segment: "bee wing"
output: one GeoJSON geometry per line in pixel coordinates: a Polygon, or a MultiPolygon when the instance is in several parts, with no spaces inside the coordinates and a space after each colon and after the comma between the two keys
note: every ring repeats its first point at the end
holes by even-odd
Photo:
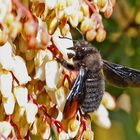
{"type": "Polygon", "coordinates": [[[70,92],[67,98],[66,104],[65,105],[64,110],[63,112],[64,116],[68,116],[68,114],[71,108],[74,112],[75,107],[77,109],[76,107],[77,106],[78,108],[78,106],[82,98],[80,96],[82,93],[85,79],[87,70],[85,68],[81,67],[79,71],[79,73],[70,92]],[[76,106],[75,106],[72,105],[75,103],[76,103],[76,105],[76,106]]]}
{"type": "Polygon", "coordinates": [[[104,75],[107,81],[108,81],[115,86],[122,87],[140,87],[140,71],[130,68],[120,65],[108,62],[109,61],[103,60],[103,69],[104,75]]]}

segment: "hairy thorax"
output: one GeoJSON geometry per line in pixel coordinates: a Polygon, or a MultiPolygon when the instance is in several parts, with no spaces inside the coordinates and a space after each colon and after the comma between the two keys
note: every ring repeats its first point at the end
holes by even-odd
{"type": "Polygon", "coordinates": [[[96,71],[100,71],[102,67],[103,62],[102,61],[101,57],[99,53],[93,53],[95,54],[90,54],[85,57],[84,58],[81,63],[83,63],[88,69],[89,70],[93,72],[96,71]]]}

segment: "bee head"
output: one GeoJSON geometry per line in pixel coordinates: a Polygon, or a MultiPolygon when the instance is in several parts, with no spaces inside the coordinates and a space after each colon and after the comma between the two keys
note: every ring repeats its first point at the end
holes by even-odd
{"type": "Polygon", "coordinates": [[[66,49],[71,50],[75,51],[73,52],[75,53],[68,53],[68,57],[71,58],[73,58],[75,60],[81,60],[82,59],[89,54],[91,54],[96,51],[97,53],[96,49],[92,46],[93,45],[88,42],[84,40],[79,40],[81,41],[74,41],[74,47],[68,48],[66,49]]]}
{"type": "Polygon", "coordinates": [[[67,53],[69,59],[73,58],[73,60],[80,60],[84,58],[86,56],[90,54],[97,53],[97,52],[96,48],[92,46],[92,44],[83,39],[81,40],[74,40],[70,38],[66,37],[60,37],[59,35],[59,38],[72,40],[74,44],[74,47],[67,48],[68,50],[72,50],[74,52],[72,53],[67,53]]]}

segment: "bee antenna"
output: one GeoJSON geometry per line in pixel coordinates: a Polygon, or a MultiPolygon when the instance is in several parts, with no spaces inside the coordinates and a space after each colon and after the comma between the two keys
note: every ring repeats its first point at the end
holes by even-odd
{"type": "Polygon", "coordinates": [[[59,36],[59,38],[64,39],[72,40],[72,41],[76,42],[78,40],[74,40],[68,37],[65,37],[59,36]]]}
{"type": "Polygon", "coordinates": [[[82,36],[82,40],[85,40],[83,33],[81,32],[79,28],[76,27],[76,29],[80,34],[82,36]]]}

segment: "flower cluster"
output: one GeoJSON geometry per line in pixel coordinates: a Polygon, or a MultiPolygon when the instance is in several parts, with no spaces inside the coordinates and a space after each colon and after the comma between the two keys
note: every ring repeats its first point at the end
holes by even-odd
{"type": "Polygon", "coordinates": [[[63,57],[64,59],[68,59],[67,54],[70,50],[66,49],[73,46],[72,40],[61,39],[59,36],[65,36],[72,38],[70,31],[70,26],[75,28],[79,25],[82,33],[86,35],[87,40],[92,41],[95,37],[97,41],[101,42],[106,38],[106,33],[102,21],[102,17],[99,12],[103,12],[105,17],[109,18],[112,13],[114,2],[113,0],[95,0],[91,1],[87,0],[30,0],[31,1],[22,0],[22,4],[19,0],[0,0],[0,26],[0,139],[8,139],[6,138],[21,139],[28,138],[32,135],[44,139],[51,139],[55,136],[58,140],[66,140],[72,138],[93,140],[94,135],[91,126],[91,120],[94,120],[97,124],[106,128],[110,127],[111,123],[109,118],[107,109],[115,109],[115,104],[114,99],[107,93],[104,94],[103,100],[101,105],[97,111],[88,115],[82,115],[78,110],[74,115],[67,118],[63,118],[63,111],[66,100],[66,98],[77,75],[76,72],[69,71],[60,65],[55,59],[56,56],[63,57]]]}

